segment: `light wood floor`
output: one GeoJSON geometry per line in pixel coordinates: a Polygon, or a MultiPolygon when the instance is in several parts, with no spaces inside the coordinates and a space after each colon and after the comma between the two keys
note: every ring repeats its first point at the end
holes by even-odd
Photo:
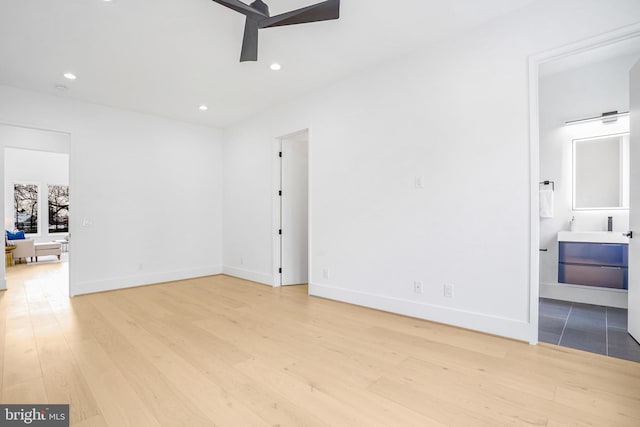
{"type": "Polygon", "coordinates": [[[218,276],[71,298],[66,298],[66,262],[9,268],[9,291],[0,292],[0,403],[70,403],[72,426],[402,426],[640,426],[640,364],[548,345],[535,346],[427,322],[306,296],[306,286],[276,289],[224,276],[218,276]]]}

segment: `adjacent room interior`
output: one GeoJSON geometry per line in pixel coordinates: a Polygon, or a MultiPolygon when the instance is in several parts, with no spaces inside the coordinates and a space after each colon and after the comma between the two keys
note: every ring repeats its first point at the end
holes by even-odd
{"type": "Polygon", "coordinates": [[[540,174],[541,206],[540,225],[540,341],[636,361],[640,361],[640,346],[627,332],[628,284],[629,270],[634,269],[637,257],[628,257],[628,250],[630,178],[629,141],[630,123],[629,116],[630,70],[640,59],[640,38],[634,37],[577,52],[540,65],[540,174]]]}
{"type": "Polygon", "coordinates": [[[634,336],[640,336],[640,240],[624,235],[640,231],[640,62],[640,2],[630,0],[523,0],[389,1],[225,0],[76,0],[60,3],[43,0],[0,4],[0,161],[5,219],[5,264],[0,280],[0,408],[12,404],[67,405],[71,427],[258,425],[363,426],[640,425],[640,357],[634,336]]]}
{"type": "MultiPolygon", "coordinates": [[[[4,192],[5,258],[6,286],[11,288],[14,275],[26,280],[39,275],[37,266],[47,263],[67,264],[70,238],[69,227],[69,135],[65,133],[12,125],[0,125],[0,143],[3,148],[4,166],[4,192]]],[[[55,292],[61,295],[69,295],[68,279],[56,282],[55,292]]],[[[55,267],[65,272],[69,269],[66,264],[55,267]]]]}

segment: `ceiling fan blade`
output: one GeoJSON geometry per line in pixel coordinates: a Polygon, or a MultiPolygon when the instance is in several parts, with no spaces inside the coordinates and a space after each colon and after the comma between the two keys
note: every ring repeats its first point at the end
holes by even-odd
{"type": "Polygon", "coordinates": [[[269,16],[261,12],[238,0],[211,0],[219,4],[227,7],[231,9],[247,16],[252,16],[264,18],[269,16]]]}
{"type": "Polygon", "coordinates": [[[286,13],[263,19],[260,22],[260,28],[265,28],[314,22],[337,19],[339,18],[340,4],[340,0],[328,0],[323,2],[286,13]]]}
{"type": "Polygon", "coordinates": [[[242,47],[241,54],[240,62],[253,61],[257,61],[258,53],[258,21],[247,16],[245,24],[244,34],[242,47]]]}

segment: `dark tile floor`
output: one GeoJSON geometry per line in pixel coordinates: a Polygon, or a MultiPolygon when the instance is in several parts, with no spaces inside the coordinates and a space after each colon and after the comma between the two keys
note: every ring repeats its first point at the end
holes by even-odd
{"type": "Polygon", "coordinates": [[[623,309],[568,302],[541,298],[539,306],[539,341],[601,354],[613,357],[640,362],[640,345],[627,332],[627,310],[623,309]]]}

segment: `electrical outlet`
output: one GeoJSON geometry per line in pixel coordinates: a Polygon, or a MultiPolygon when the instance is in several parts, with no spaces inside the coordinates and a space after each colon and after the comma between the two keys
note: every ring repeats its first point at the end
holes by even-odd
{"type": "Polygon", "coordinates": [[[328,268],[324,268],[323,271],[323,278],[328,280],[329,278],[330,280],[330,270],[328,268]]]}
{"type": "Polygon", "coordinates": [[[424,290],[423,283],[424,282],[419,281],[415,281],[414,284],[414,292],[422,294],[424,290]]]}
{"type": "Polygon", "coordinates": [[[449,298],[453,298],[454,296],[454,285],[450,284],[445,284],[444,287],[444,296],[449,298]]]}

